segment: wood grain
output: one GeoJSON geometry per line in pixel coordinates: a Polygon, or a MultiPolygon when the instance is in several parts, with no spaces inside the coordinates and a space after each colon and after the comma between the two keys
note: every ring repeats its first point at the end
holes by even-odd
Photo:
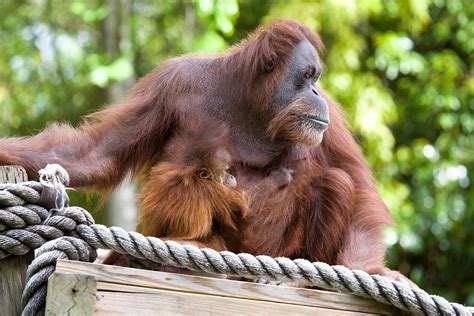
{"type": "Polygon", "coordinates": [[[46,316],[73,315],[89,316],[94,314],[95,308],[97,285],[94,277],[89,275],[80,274],[62,273],[55,272],[48,280],[48,286],[45,313],[46,316]]]}
{"type": "MultiPolygon", "coordinates": [[[[21,312],[21,297],[24,286],[26,270],[28,265],[33,260],[33,253],[31,250],[29,253],[23,256],[11,256],[0,261],[0,304],[1,308],[0,313],[2,315],[19,315],[21,312]]],[[[28,181],[26,170],[22,167],[18,166],[0,166],[0,183],[18,183],[28,181]]]]}
{"type": "Polygon", "coordinates": [[[199,294],[258,301],[280,303],[311,307],[317,307],[340,310],[381,314],[391,314],[395,311],[393,307],[370,300],[351,295],[319,290],[314,290],[261,284],[205,277],[185,275],[120,267],[60,260],[57,265],[57,272],[82,273],[92,275],[96,278],[98,289],[102,291],[117,291],[117,285],[133,286],[134,293],[153,294],[155,290],[163,290],[199,294]]]}
{"type": "Polygon", "coordinates": [[[23,167],[19,166],[0,166],[0,183],[17,183],[24,182],[28,181],[28,177],[26,171],[23,167]]]}
{"type": "Polygon", "coordinates": [[[209,295],[194,293],[178,292],[166,290],[154,289],[147,293],[141,293],[139,287],[130,286],[117,284],[114,288],[114,292],[98,290],[97,295],[98,299],[96,303],[96,315],[216,315],[220,315],[224,316],[235,315],[290,315],[341,316],[356,315],[365,316],[374,314],[361,313],[348,311],[332,310],[324,308],[262,301],[229,297],[209,295]]]}

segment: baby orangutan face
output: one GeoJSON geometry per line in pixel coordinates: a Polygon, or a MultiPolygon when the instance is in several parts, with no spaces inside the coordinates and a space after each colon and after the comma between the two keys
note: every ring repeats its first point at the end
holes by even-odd
{"type": "Polygon", "coordinates": [[[230,172],[231,155],[223,148],[219,148],[212,159],[209,159],[208,163],[197,171],[196,174],[199,179],[204,180],[215,181],[226,186],[231,187],[236,187],[237,183],[236,179],[230,172]]]}

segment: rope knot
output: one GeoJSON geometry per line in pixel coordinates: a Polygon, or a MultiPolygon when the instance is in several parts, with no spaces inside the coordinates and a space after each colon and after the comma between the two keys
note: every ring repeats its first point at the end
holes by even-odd
{"type": "Polygon", "coordinates": [[[67,207],[62,209],[51,209],[48,218],[44,221],[43,225],[50,226],[56,228],[60,230],[65,234],[70,234],[75,230],[78,225],[84,225],[89,226],[95,223],[94,219],[89,212],[82,208],[78,207],[67,207]]]}
{"type": "Polygon", "coordinates": [[[38,171],[38,181],[43,184],[47,183],[46,184],[50,183],[54,184],[56,183],[60,183],[64,185],[69,185],[69,176],[67,172],[61,165],[57,164],[48,164],[46,167],[38,171]]]}
{"type": "Polygon", "coordinates": [[[38,203],[50,209],[55,209],[62,210],[66,206],[68,206],[69,200],[68,196],[66,192],[66,187],[69,183],[69,176],[66,170],[61,166],[57,164],[48,164],[45,168],[38,171],[38,181],[43,185],[43,189],[41,195],[40,200],[38,203]]]}

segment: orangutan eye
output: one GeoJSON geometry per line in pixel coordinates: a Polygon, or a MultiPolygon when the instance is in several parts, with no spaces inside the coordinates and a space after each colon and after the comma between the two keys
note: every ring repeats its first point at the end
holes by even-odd
{"type": "Polygon", "coordinates": [[[305,79],[309,80],[313,78],[314,78],[315,74],[316,71],[314,67],[311,67],[310,69],[305,72],[304,77],[305,79]]]}
{"type": "Polygon", "coordinates": [[[211,180],[213,179],[213,177],[211,173],[206,169],[200,169],[198,172],[198,176],[200,179],[211,180]]]}

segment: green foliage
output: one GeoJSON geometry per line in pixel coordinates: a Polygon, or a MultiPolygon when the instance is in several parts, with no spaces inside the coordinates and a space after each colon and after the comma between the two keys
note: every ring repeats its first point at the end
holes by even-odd
{"type": "Polygon", "coordinates": [[[123,58],[118,58],[108,65],[102,65],[99,63],[90,67],[93,69],[90,74],[90,79],[91,83],[103,88],[107,87],[111,80],[115,80],[119,81],[124,80],[131,76],[133,72],[132,66],[127,59],[123,58]]]}
{"type": "Polygon", "coordinates": [[[346,108],[348,120],[361,144],[372,167],[381,193],[394,215],[397,226],[388,229],[386,241],[392,246],[388,259],[390,266],[409,275],[425,289],[474,306],[474,185],[474,7],[469,0],[387,0],[309,1],[225,0],[164,1],[122,0],[122,6],[130,6],[130,13],[117,16],[120,24],[128,30],[117,54],[112,54],[106,49],[105,20],[113,11],[105,2],[96,0],[59,1],[55,0],[29,1],[3,0],[0,4],[0,116],[2,136],[32,134],[51,121],[69,121],[76,125],[81,116],[111,101],[107,96],[107,88],[133,74],[139,78],[165,58],[192,51],[218,51],[239,40],[261,23],[278,17],[293,18],[319,32],[327,47],[323,58],[327,70],[319,83],[346,108]]]}

